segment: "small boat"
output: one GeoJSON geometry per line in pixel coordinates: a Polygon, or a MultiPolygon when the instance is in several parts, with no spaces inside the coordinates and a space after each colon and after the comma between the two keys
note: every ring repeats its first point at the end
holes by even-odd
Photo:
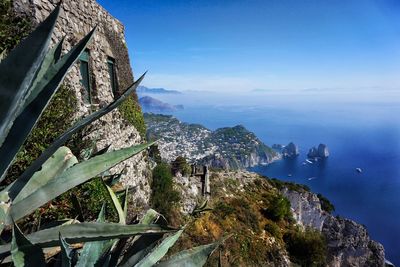
{"type": "Polygon", "coordinates": [[[313,180],[317,178],[318,177],[309,177],[308,180],[313,180]]]}
{"type": "Polygon", "coordinates": [[[309,164],[313,164],[313,162],[311,160],[307,159],[306,158],[306,162],[311,163],[309,164]]]}
{"type": "Polygon", "coordinates": [[[292,177],[292,174],[289,174],[286,176],[291,177],[292,177]]]}
{"type": "Polygon", "coordinates": [[[356,168],[356,170],[358,173],[362,173],[362,169],[360,168],[356,168]]]}

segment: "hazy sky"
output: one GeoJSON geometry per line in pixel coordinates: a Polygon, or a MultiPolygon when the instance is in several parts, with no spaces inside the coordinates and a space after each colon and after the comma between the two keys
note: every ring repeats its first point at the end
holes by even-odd
{"type": "Polygon", "coordinates": [[[126,25],[126,37],[133,69],[136,76],[149,69],[144,85],[151,87],[162,87],[181,90],[234,91],[265,90],[337,90],[355,89],[368,91],[385,89],[400,90],[400,0],[298,0],[228,1],[206,0],[197,1],[97,0],[113,15],[126,25]]]}

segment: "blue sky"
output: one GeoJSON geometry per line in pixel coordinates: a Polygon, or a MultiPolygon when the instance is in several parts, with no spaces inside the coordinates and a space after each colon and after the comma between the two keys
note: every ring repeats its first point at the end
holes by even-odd
{"type": "Polygon", "coordinates": [[[126,28],[126,37],[133,69],[136,76],[149,69],[144,85],[152,87],[162,87],[181,90],[232,91],[271,90],[355,90],[398,91],[400,86],[400,0],[312,0],[216,1],[203,0],[201,1],[97,0],[114,16],[124,23],[126,28]]]}

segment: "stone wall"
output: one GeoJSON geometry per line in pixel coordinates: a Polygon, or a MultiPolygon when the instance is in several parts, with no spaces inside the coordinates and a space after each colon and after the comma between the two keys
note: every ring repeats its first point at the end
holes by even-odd
{"type": "MultiPolygon", "coordinates": [[[[111,81],[107,63],[109,57],[115,59],[116,73],[119,93],[124,90],[134,81],[124,35],[124,26],[94,0],[63,0],[62,9],[52,40],[53,45],[65,37],[64,52],[68,50],[97,25],[97,29],[91,42],[88,46],[90,57],[89,63],[92,103],[90,104],[84,101],[84,94],[86,89],[82,86],[79,61],[72,67],[65,79],[64,83],[75,92],[78,101],[76,119],[83,117],[111,102],[114,98],[111,87],[111,81]]],[[[101,149],[110,144],[112,150],[129,146],[140,143],[142,139],[138,131],[123,118],[117,109],[110,113],[88,127],[84,137],[97,141],[97,149],[101,149]]],[[[126,185],[133,187],[135,192],[130,195],[135,197],[133,203],[142,206],[147,205],[150,196],[149,173],[145,152],[124,162],[113,168],[111,172],[119,172],[125,168],[122,180],[126,185]]],[[[34,22],[38,23],[45,19],[59,1],[55,0],[14,0],[13,5],[14,9],[17,13],[27,15],[32,18],[34,22]]]]}

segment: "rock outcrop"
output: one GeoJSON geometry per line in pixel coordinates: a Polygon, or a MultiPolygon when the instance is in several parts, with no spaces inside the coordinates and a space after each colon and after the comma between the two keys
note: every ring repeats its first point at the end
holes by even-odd
{"type": "Polygon", "coordinates": [[[329,152],[328,147],[324,144],[319,144],[319,146],[317,147],[312,147],[309,151],[307,155],[308,158],[314,159],[319,158],[323,159],[329,157],[329,152]]]}
{"type": "Polygon", "coordinates": [[[351,220],[333,216],[321,208],[321,204],[319,198],[313,193],[303,190],[299,192],[285,189],[281,192],[287,197],[290,202],[294,217],[298,224],[304,227],[311,227],[322,232],[327,241],[328,251],[328,266],[332,267],[351,266],[385,266],[385,258],[383,246],[379,243],[370,239],[365,227],[351,220]]]}
{"type": "Polygon", "coordinates": [[[299,155],[299,150],[297,145],[296,145],[292,142],[289,143],[289,144],[282,149],[282,156],[285,158],[293,158],[299,155]]]}

